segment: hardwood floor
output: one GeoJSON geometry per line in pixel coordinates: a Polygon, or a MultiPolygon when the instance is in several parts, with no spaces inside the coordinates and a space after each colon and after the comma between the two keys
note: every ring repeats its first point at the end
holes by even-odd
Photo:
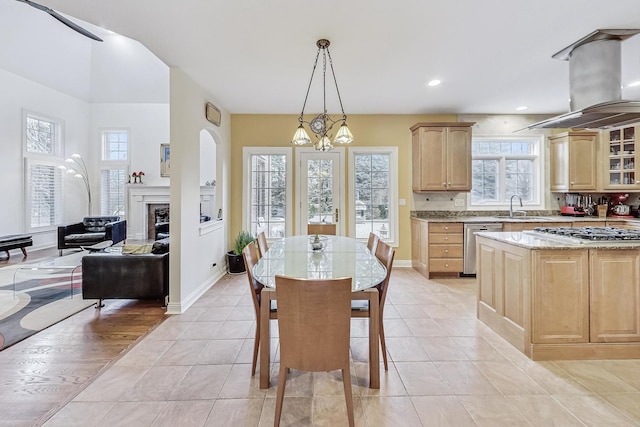
{"type": "MultiPolygon", "coordinates": [[[[0,352],[0,426],[29,426],[40,425],[86,387],[93,379],[110,366],[117,356],[158,325],[166,318],[165,311],[157,301],[115,300],[106,300],[104,308],[97,310],[92,306],[0,352]]],[[[10,259],[0,261],[0,267],[25,262],[32,262],[44,258],[59,255],[56,248],[30,252],[25,259],[19,251],[12,251],[10,259]]]]}

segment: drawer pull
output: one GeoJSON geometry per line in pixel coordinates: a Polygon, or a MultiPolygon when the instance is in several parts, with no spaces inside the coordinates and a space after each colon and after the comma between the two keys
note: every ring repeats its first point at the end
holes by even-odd
{"type": "Polygon", "coordinates": [[[446,253],[450,252],[448,250],[444,250],[445,254],[446,253]]]}
{"type": "Polygon", "coordinates": [[[447,237],[445,237],[444,240],[449,240],[449,238],[447,237]]]}
{"type": "Polygon", "coordinates": [[[445,264],[445,268],[446,266],[448,269],[449,265],[450,264],[445,264]]]}

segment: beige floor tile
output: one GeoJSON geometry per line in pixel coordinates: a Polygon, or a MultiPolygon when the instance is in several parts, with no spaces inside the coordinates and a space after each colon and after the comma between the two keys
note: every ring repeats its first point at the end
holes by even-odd
{"type": "MultiPolygon", "coordinates": [[[[324,372],[315,372],[312,374],[313,378],[313,397],[329,397],[344,396],[344,384],[341,370],[334,370],[336,371],[324,372]]],[[[357,379],[355,373],[355,369],[352,365],[346,380],[351,382],[352,390],[352,395],[359,395],[360,391],[357,385],[357,379]]]]}
{"type": "MultiPolygon", "coordinates": [[[[264,398],[259,398],[255,399],[220,399],[215,402],[204,427],[226,427],[230,426],[239,427],[253,427],[259,425],[260,419],[264,404],[264,398]]],[[[273,419],[270,421],[273,423],[273,419]]]]}
{"type": "Polygon", "coordinates": [[[478,321],[474,319],[446,318],[447,319],[435,319],[436,324],[443,330],[445,331],[448,336],[457,337],[474,337],[478,335],[477,326],[478,328],[478,321]]]}
{"type": "Polygon", "coordinates": [[[554,364],[566,371],[575,378],[578,382],[586,387],[590,390],[596,393],[636,392],[639,391],[626,382],[614,375],[608,370],[598,361],[556,361],[554,364]]]}
{"type": "MultiPolygon", "coordinates": [[[[325,396],[323,397],[314,397],[312,404],[312,420],[313,426],[323,426],[330,427],[348,425],[348,417],[345,397],[331,397],[325,396]]],[[[354,419],[355,426],[366,426],[366,423],[360,397],[354,396],[352,399],[353,403],[354,419]]]]}
{"type": "Polygon", "coordinates": [[[604,426],[611,427],[617,427],[638,426],[631,419],[619,411],[603,399],[595,395],[554,395],[553,397],[577,418],[586,425],[592,427],[600,427],[604,426]]]}
{"type": "Polygon", "coordinates": [[[507,400],[516,407],[525,418],[533,425],[539,427],[563,427],[584,426],[580,421],[555,400],[551,396],[533,395],[513,395],[511,396],[506,396],[507,400]]]}
{"type": "Polygon", "coordinates": [[[599,395],[604,399],[627,416],[633,420],[640,426],[640,393],[615,393],[613,394],[605,394],[599,395]]]}
{"type": "Polygon", "coordinates": [[[476,366],[471,362],[433,362],[436,367],[448,383],[456,395],[475,395],[498,394],[499,392],[486,378],[476,366]]]}
{"type": "Polygon", "coordinates": [[[190,322],[197,321],[199,318],[201,316],[208,311],[207,307],[197,306],[192,306],[184,313],[173,315],[171,315],[169,319],[165,320],[165,322],[190,322]]]}
{"type": "Polygon", "coordinates": [[[411,332],[412,336],[420,337],[443,336],[449,336],[449,334],[438,324],[437,320],[431,319],[419,319],[412,318],[408,319],[404,319],[411,332]]]}
{"type": "Polygon", "coordinates": [[[266,396],[267,390],[259,388],[259,373],[257,370],[255,375],[251,377],[251,364],[234,364],[231,369],[219,394],[219,399],[234,399],[257,398],[262,398],[266,396]]]}
{"type": "Polygon", "coordinates": [[[191,322],[163,322],[148,335],[144,340],[159,340],[163,341],[170,340],[177,340],[184,331],[189,328],[191,322]]]}
{"type": "Polygon", "coordinates": [[[422,361],[429,360],[429,357],[420,344],[419,339],[415,337],[386,337],[385,339],[387,350],[391,359],[395,362],[402,361],[422,361]]]}
{"type": "Polygon", "coordinates": [[[540,395],[547,394],[547,392],[519,369],[509,362],[484,362],[475,362],[475,364],[482,373],[502,394],[509,395],[540,395]]]}
{"type": "Polygon", "coordinates": [[[395,319],[400,318],[402,317],[393,304],[387,303],[385,301],[385,306],[383,310],[383,318],[386,319],[395,319]]]}
{"type": "Polygon", "coordinates": [[[221,294],[209,302],[208,307],[234,307],[242,300],[242,295],[227,295],[221,294]]]}
{"type": "MultiPolygon", "coordinates": [[[[305,372],[292,369],[288,372],[285,389],[285,396],[296,397],[312,397],[314,392],[314,381],[313,372],[305,372]]],[[[271,380],[275,386],[268,388],[267,397],[276,397],[278,378],[280,366],[277,363],[272,371],[271,380]]]]}
{"type": "MultiPolygon", "coordinates": [[[[281,417],[280,426],[284,427],[293,426],[313,426],[313,397],[288,397],[284,395],[281,417]]],[[[274,398],[265,398],[260,419],[259,426],[273,426],[274,422],[276,401],[275,396],[274,398]]]]}
{"type": "Polygon", "coordinates": [[[461,404],[456,396],[413,396],[411,399],[424,427],[473,427],[477,426],[463,405],[461,404]]]}
{"type": "Polygon", "coordinates": [[[161,401],[168,400],[174,391],[182,381],[190,370],[191,366],[157,366],[149,369],[139,380],[134,386],[122,394],[119,401],[128,401],[132,402],[143,401],[161,401]]]}
{"type": "Polygon", "coordinates": [[[120,427],[143,426],[151,425],[163,408],[165,404],[164,402],[119,402],[104,416],[100,422],[95,425],[98,427],[120,427]]]}
{"type": "Polygon", "coordinates": [[[227,319],[228,320],[246,320],[255,321],[256,316],[255,315],[255,310],[252,304],[244,306],[239,305],[233,308],[227,319]]]}
{"type": "Polygon", "coordinates": [[[245,340],[239,339],[233,340],[216,340],[206,341],[206,345],[199,354],[194,363],[198,365],[215,364],[230,364],[234,363],[238,356],[245,340]]]}
{"type": "MultiPolygon", "coordinates": [[[[411,331],[403,319],[385,319],[384,322],[385,337],[404,337],[413,336],[411,331]]],[[[366,333],[364,336],[368,337],[368,325],[367,328],[366,333]]]]}
{"type": "Polygon", "coordinates": [[[479,427],[526,426],[531,425],[515,407],[504,396],[492,395],[475,395],[473,396],[459,396],[459,400],[479,427]]]}
{"type": "Polygon", "coordinates": [[[425,309],[425,306],[419,305],[414,305],[402,304],[400,305],[390,305],[391,307],[395,307],[395,309],[401,318],[406,319],[428,319],[430,318],[425,309]]]}
{"type": "Polygon", "coordinates": [[[195,322],[191,322],[189,326],[181,335],[177,340],[205,340],[214,339],[218,330],[224,322],[200,321],[195,322]]]}
{"type": "Polygon", "coordinates": [[[149,367],[154,365],[171,346],[176,341],[159,341],[143,340],[132,348],[121,358],[115,363],[115,366],[134,366],[149,367]]]}
{"type": "Polygon", "coordinates": [[[371,427],[386,426],[401,426],[405,427],[418,426],[422,425],[412,401],[409,397],[390,397],[386,396],[368,397],[362,396],[362,405],[364,410],[367,426],[371,427]]]}
{"type": "Polygon", "coordinates": [[[86,401],[99,402],[118,401],[122,395],[130,389],[145,375],[149,368],[143,368],[135,366],[114,366],[106,371],[77,396],[73,401],[86,401]]]}
{"type": "Polygon", "coordinates": [[[175,387],[168,400],[201,400],[214,399],[218,397],[223,385],[226,381],[231,369],[231,365],[198,365],[192,367],[179,384],[175,387]]]}
{"type": "MultiPolygon", "coordinates": [[[[95,426],[113,407],[117,403],[113,402],[71,402],[63,408],[44,424],[45,427],[84,427],[95,426]]],[[[8,417],[5,413],[4,418],[8,417]]]]}
{"type": "Polygon", "coordinates": [[[537,362],[531,361],[527,364],[519,367],[538,384],[546,390],[550,394],[590,394],[590,390],[578,382],[568,373],[551,362],[537,362]]]}
{"type": "Polygon", "coordinates": [[[242,339],[247,338],[251,329],[255,324],[255,320],[227,320],[221,325],[213,339],[242,339]]]}
{"type": "Polygon", "coordinates": [[[448,337],[418,337],[417,340],[426,352],[430,360],[437,361],[459,361],[470,360],[470,358],[462,347],[456,342],[456,338],[448,337]]]}
{"type": "Polygon", "coordinates": [[[423,310],[425,311],[429,318],[436,319],[441,319],[452,318],[456,316],[456,313],[450,309],[450,308],[443,304],[428,304],[422,306],[423,310]]]}
{"type": "Polygon", "coordinates": [[[632,386],[637,390],[640,391],[640,367],[636,361],[630,360],[606,360],[601,363],[602,368],[618,377],[628,384],[632,386]]]}
{"type": "Polygon", "coordinates": [[[197,401],[173,401],[165,403],[162,410],[151,425],[151,427],[173,427],[177,426],[184,427],[202,427],[205,423],[216,400],[199,400],[197,401]]]}
{"type": "Polygon", "coordinates": [[[450,395],[454,393],[440,373],[431,362],[396,362],[395,366],[406,389],[408,394],[412,396],[435,395],[450,395]]]}
{"type": "Polygon", "coordinates": [[[479,337],[452,337],[454,343],[460,347],[470,360],[479,361],[506,361],[505,357],[500,354],[496,349],[483,338],[478,336],[479,337]]]}
{"type": "MultiPolygon", "coordinates": [[[[206,308],[204,313],[199,316],[197,320],[200,321],[225,321],[228,317],[234,308],[232,307],[217,307],[213,308],[206,308]]],[[[193,307],[188,310],[189,312],[193,307]]]]}
{"type": "Polygon", "coordinates": [[[186,340],[184,341],[175,341],[161,357],[157,360],[156,365],[174,366],[177,365],[193,365],[202,351],[207,345],[209,341],[203,340],[186,340]]]}
{"type": "Polygon", "coordinates": [[[380,363],[380,389],[373,389],[369,388],[369,367],[368,363],[353,363],[356,373],[356,377],[353,382],[354,387],[357,380],[359,392],[362,396],[404,396],[408,394],[405,387],[394,364],[389,362],[389,370],[385,371],[382,363],[380,363]]]}

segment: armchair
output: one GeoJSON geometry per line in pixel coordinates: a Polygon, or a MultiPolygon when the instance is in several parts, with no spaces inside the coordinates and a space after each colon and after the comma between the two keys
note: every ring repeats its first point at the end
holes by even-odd
{"type": "Polygon", "coordinates": [[[126,240],[126,220],[122,220],[117,216],[98,216],[94,217],[85,217],[82,222],[58,227],[58,244],[59,254],[62,255],[63,249],[78,248],[85,246],[89,246],[107,240],[111,240],[114,244],[126,240]]]}

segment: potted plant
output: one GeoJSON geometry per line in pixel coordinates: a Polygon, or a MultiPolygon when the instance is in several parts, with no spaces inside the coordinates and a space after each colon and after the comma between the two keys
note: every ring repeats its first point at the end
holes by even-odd
{"type": "Polygon", "coordinates": [[[239,232],[234,242],[233,249],[227,253],[228,265],[228,270],[230,274],[237,274],[245,272],[245,266],[244,261],[242,256],[242,252],[246,245],[247,245],[255,240],[253,236],[247,231],[243,231],[245,230],[239,232]]]}

